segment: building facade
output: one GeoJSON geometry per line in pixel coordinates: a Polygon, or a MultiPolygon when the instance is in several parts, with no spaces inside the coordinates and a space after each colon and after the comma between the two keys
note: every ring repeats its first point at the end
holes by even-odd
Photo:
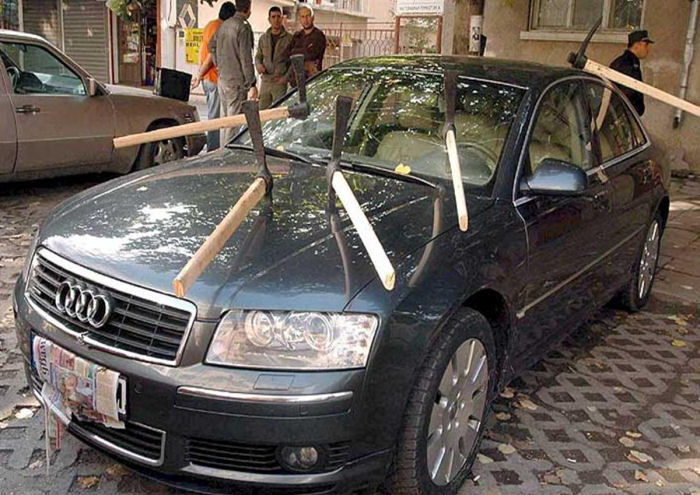
{"type": "MultiPolygon", "coordinates": [[[[686,39],[691,10],[691,2],[686,0],[598,0],[594,2],[583,0],[486,0],[484,4],[484,17],[483,32],[487,37],[486,56],[525,60],[555,65],[566,65],[569,52],[576,51],[591,25],[602,15],[603,25],[588,48],[588,58],[607,65],[626,49],[628,32],[637,28],[647,29],[655,43],[648,58],[642,62],[644,81],[676,96],[679,92],[686,48],[686,39]]],[[[674,167],[681,167],[687,162],[695,172],[700,172],[700,119],[685,114],[678,126],[674,126],[675,108],[646,97],[647,108],[643,120],[660,152],[657,158],[669,161],[670,156],[674,157],[674,167]]],[[[686,99],[700,105],[700,35],[696,35],[686,99]]],[[[468,16],[464,15],[461,21],[468,27],[468,16]]]]}

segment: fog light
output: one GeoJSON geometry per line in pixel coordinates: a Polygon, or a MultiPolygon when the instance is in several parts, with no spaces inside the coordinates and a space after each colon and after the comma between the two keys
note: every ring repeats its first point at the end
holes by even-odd
{"type": "Polygon", "coordinates": [[[307,446],[303,447],[283,447],[280,451],[280,460],[284,467],[290,470],[297,471],[308,471],[318,466],[320,457],[318,450],[312,446],[307,446]]]}

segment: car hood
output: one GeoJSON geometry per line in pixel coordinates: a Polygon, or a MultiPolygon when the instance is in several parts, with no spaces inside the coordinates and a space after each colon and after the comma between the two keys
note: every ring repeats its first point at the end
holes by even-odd
{"type": "MultiPolygon", "coordinates": [[[[105,183],[70,199],[56,210],[41,229],[40,244],[63,257],[100,273],[144,287],[171,294],[173,279],[255,178],[257,167],[251,153],[246,150],[224,150],[171,165],[160,167],[105,183]]],[[[376,274],[363,246],[342,207],[337,218],[328,212],[326,167],[270,158],[269,164],[275,178],[271,205],[259,204],[186,294],[186,298],[198,305],[198,319],[216,319],[228,308],[253,308],[340,311],[376,274]],[[330,218],[338,222],[340,232],[334,235],[329,224],[330,218]]],[[[404,259],[417,264],[410,254],[441,232],[454,227],[456,223],[451,195],[427,185],[364,173],[344,172],[399,274],[404,259]]],[[[469,202],[472,217],[488,207],[491,200],[470,197],[469,202]]]]}

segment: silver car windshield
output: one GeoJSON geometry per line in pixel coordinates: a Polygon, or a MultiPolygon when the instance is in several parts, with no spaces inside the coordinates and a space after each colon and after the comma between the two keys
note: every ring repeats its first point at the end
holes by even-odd
{"type": "MultiPolygon", "coordinates": [[[[335,98],[339,95],[353,97],[353,111],[342,155],[349,162],[364,163],[402,173],[447,180],[451,177],[448,159],[443,137],[445,107],[443,75],[427,73],[348,68],[328,70],[309,83],[308,92],[311,114],[306,120],[287,120],[266,122],[263,126],[264,141],[267,147],[293,152],[315,159],[328,159],[333,138],[335,98]]],[[[522,90],[493,82],[459,79],[456,115],[457,140],[464,182],[479,186],[487,184],[495,174],[503,147],[523,94],[522,90]]],[[[242,144],[249,143],[249,136],[245,132],[236,141],[242,144]]],[[[297,100],[294,96],[288,99],[291,104],[297,100]]]]}

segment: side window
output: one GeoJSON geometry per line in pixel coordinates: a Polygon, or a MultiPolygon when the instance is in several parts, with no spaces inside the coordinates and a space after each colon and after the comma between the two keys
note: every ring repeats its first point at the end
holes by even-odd
{"type": "Polygon", "coordinates": [[[560,160],[580,167],[584,170],[588,170],[594,167],[595,161],[592,151],[591,134],[589,128],[589,119],[584,109],[581,85],[576,81],[561,84],[550,90],[543,98],[531,136],[528,150],[530,159],[531,171],[534,172],[543,160],[550,158],[560,160]]]}
{"type": "Polygon", "coordinates": [[[645,138],[639,125],[622,98],[611,90],[599,84],[587,83],[587,91],[592,111],[594,127],[597,133],[601,151],[601,156],[603,163],[623,155],[633,150],[640,145],[645,144],[645,138]]]}
{"type": "Polygon", "coordinates": [[[47,50],[38,46],[20,43],[0,42],[0,53],[11,81],[14,94],[47,94],[86,95],[85,87],[79,76],[59,59],[47,50]]]}

